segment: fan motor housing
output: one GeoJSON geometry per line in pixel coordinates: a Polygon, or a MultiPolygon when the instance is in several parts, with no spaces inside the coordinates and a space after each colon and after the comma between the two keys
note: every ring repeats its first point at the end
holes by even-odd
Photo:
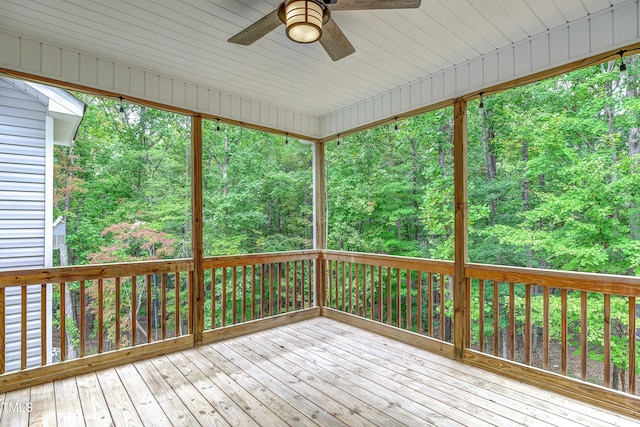
{"type": "MultiPolygon", "coordinates": [[[[331,14],[330,9],[325,5],[329,4],[333,4],[337,2],[337,0],[326,0],[322,1],[318,0],[308,0],[318,4],[322,8],[323,12],[323,25],[327,23],[330,18],[331,14]]],[[[278,16],[282,23],[286,25],[286,8],[289,3],[294,0],[288,0],[281,3],[278,8],[278,16]]]]}

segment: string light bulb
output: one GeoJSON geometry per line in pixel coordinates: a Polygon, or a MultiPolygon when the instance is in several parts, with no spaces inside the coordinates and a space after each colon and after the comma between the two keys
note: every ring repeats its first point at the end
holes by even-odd
{"type": "Polygon", "coordinates": [[[399,129],[398,122],[398,117],[396,117],[395,120],[394,131],[397,133],[399,129]]]}
{"type": "Polygon", "coordinates": [[[484,112],[484,105],[483,98],[483,94],[481,91],[480,96],[479,110],[480,114],[483,114],[484,112]]]}
{"type": "Polygon", "coordinates": [[[628,73],[627,71],[627,67],[624,61],[624,56],[623,58],[624,51],[621,50],[619,53],[621,62],[619,69],[620,73],[622,77],[626,77],[628,73]]]}
{"type": "Polygon", "coordinates": [[[216,129],[217,132],[220,132],[221,128],[220,127],[220,120],[219,118],[215,119],[217,120],[217,124],[216,129]]]}
{"type": "Polygon", "coordinates": [[[285,144],[289,145],[288,144],[289,142],[288,137],[288,133],[286,133],[285,136],[285,144]]]}
{"type": "Polygon", "coordinates": [[[338,135],[337,142],[337,146],[340,146],[341,142],[341,138],[339,133],[338,135]]]}
{"type": "Polygon", "coordinates": [[[118,97],[118,98],[120,101],[119,113],[124,116],[125,112],[123,105],[123,99],[125,99],[121,96],[118,97]]]}

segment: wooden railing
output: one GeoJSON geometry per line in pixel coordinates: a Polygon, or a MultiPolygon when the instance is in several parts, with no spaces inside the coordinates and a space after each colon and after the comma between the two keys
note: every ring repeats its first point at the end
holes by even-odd
{"type": "Polygon", "coordinates": [[[188,342],[192,314],[191,297],[193,262],[189,260],[172,260],[23,270],[0,272],[0,374],[0,385],[13,381],[28,381],[48,373],[54,377],[63,371],[91,365],[98,366],[104,361],[117,360],[122,353],[128,356],[143,355],[168,346],[179,347],[188,342]],[[5,304],[9,296],[20,298],[19,361],[5,360],[7,335],[16,331],[6,331],[5,304]],[[33,371],[34,365],[49,369],[41,372],[33,371]],[[39,353],[39,360],[30,357],[30,353],[39,353]],[[32,336],[38,336],[39,343],[34,346],[32,336]],[[32,299],[38,301],[38,308],[34,309],[32,299]],[[52,357],[50,348],[57,349],[52,357]],[[91,357],[91,362],[82,360],[91,357]]]}
{"type": "Polygon", "coordinates": [[[318,258],[318,251],[297,251],[287,252],[204,258],[203,265],[205,272],[205,330],[209,331],[254,320],[292,312],[314,306],[314,260],[318,258]]]}
{"type": "MultiPolygon", "coordinates": [[[[454,298],[464,298],[465,315],[463,361],[575,393],[593,393],[600,399],[610,399],[597,388],[612,387],[629,397],[638,394],[638,303],[640,278],[469,264],[465,267],[466,295],[454,295],[454,262],[324,250],[204,258],[200,271],[204,271],[203,296],[200,300],[194,290],[195,265],[193,260],[158,261],[0,272],[0,318],[5,319],[5,303],[9,293],[20,300],[20,361],[5,362],[7,331],[4,323],[0,323],[0,391],[94,370],[99,368],[197,345],[196,317],[204,318],[204,343],[324,313],[346,319],[416,345],[424,340],[425,346],[454,357],[454,298]],[[34,343],[29,331],[39,330],[39,360],[34,360],[34,343]],[[48,347],[59,348],[57,359],[49,356],[48,347]],[[31,298],[38,293],[39,306],[35,309],[31,298]],[[595,389],[582,386],[593,382],[595,389]]],[[[638,402],[621,399],[616,403],[629,409],[638,402]]]]}
{"type": "Polygon", "coordinates": [[[640,295],[640,278],[473,264],[466,266],[468,310],[467,314],[466,341],[470,359],[477,357],[477,352],[569,377],[615,389],[634,395],[638,394],[638,355],[640,351],[637,320],[640,309],[637,299],[640,295]]]}
{"type": "Polygon", "coordinates": [[[326,306],[330,308],[379,322],[447,342],[452,342],[453,302],[452,290],[454,266],[453,262],[403,257],[332,251],[323,251],[322,255],[326,263],[326,306]]]}

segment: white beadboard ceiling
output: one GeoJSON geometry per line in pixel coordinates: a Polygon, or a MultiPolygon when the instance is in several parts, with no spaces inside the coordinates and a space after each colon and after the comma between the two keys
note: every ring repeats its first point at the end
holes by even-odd
{"type": "MultiPolygon", "coordinates": [[[[287,40],[283,25],[249,47],[228,43],[227,39],[277,7],[277,0],[0,0],[0,31],[150,71],[249,100],[296,112],[322,122],[323,129],[308,132],[322,136],[349,126],[344,124],[330,125],[330,116],[380,95],[508,47],[626,3],[637,4],[634,0],[423,0],[420,9],[360,11],[336,11],[331,15],[357,50],[355,54],[333,63],[319,44],[301,45],[287,40]]],[[[367,122],[366,118],[354,122],[367,122]]]]}

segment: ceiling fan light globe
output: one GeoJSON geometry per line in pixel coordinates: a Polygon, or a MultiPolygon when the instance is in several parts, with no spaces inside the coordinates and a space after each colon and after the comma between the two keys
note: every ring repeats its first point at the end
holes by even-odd
{"type": "Polygon", "coordinates": [[[290,2],[286,5],[285,12],[286,34],[292,40],[299,43],[311,43],[319,40],[322,35],[322,25],[324,17],[324,9],[320,4],[312,0],[295,0],[290,2]]]}
{"type": "Polygon", "coordinates": [[[321,30],[315,26],[306,24],[298,24],[287,27],[287,36],[292,40],[299,43],[311,43],[317,41],[321,36],[321,30]]]}

